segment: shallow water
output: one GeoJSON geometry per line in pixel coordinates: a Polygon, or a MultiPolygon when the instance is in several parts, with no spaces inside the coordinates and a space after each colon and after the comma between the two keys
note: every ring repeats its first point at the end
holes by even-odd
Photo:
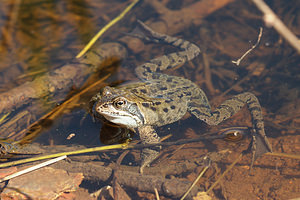
{"type": "MultiPolygon", "coordinates": [[[[247,91],[253,92],[261,102],[266,126],[266,131],[275,152],[298,154],[300,141],[299,126],[299,56],[293,48],[272,29],[265,27],[261,19],[261,14],[251,2],[230,1],[224,8],[209,6],[205,9],[205,5],[193,0],[179,1],[172,0],[161,2],[144,1],[140,3],[118,23],[106,32],[97,45],[108,42],[119,42],[127,48],[128,56],[119,64],[102,70],[87,82],[66,86],[63,91],[55,93],[50,96],[46,94],[12,110],[5,122],[0,128],[2,139],[20,140],[24,135],[24,129],[80,90],[84,86],[88,85],[107,74],[111,74],[104,84],[98,86],[78,99],[57,118],[42,122],[42,130],[33,140],[44,145],[103,145],[98,138],[102,122],[95,122],[88,113],[88,103],[91,96],[106,84],[111,85],[126,81],[137,80],[133,72],[135,66],[153,58],[176,50],[164,45],[144,44],[140,41],[125,35],[134,29],[137,19],[152,25],[154,30],[189,40],[199,45],[204,54],[180,67],[167,73],[185,77],[193,81],[206,92],[213,108],[232,95],[247,91]],[[233,64],[231,60],[236,60],[257,41],[259,27],[263,27],[263,33],[259,46],[243,59],[239,67],[233,64]],[[4,125],[12,119],[19,119],[8,126],[4,125]],[[66,139],[72,132],[76,135],[70,139],[66,139]]],[[[130,2],[112,1],[108,3],[91,0],[83,1],[36,1],[7,1],[0,3],[0,24],[1,30],[0,41],[0,92],[6,92],[47,73],[59,68],[67,63],[73,63],[76,55],[97,31],[121,12],[130,2]]],[[[247,154],[216,189],[209,195],[216,199],[286,199],[300,197],[299,165],[297,160],[279,157],[264,156],[257,161],[254,170],[254,175],[249,176],[248,169],[251,155],[247,154]]],[[[186,159],[196,159],[208,152],[229,149],[232,153],[216,163],[211,173],[198,185],[207,189],[213,182],[237,156],[241,152],[248,147],[249,137],[238,143],[216,140],[187,145],[183,151],[178,150],[170,159],[162,162],[179,163],[186,159]]],[[[197,137],[208,131],[218,131],[221,127],[242,126],[251,126],[250,114],[245,109],[234,117],[217,127],[210,127],[187,114],[183,120],[157,129],[161,136],[173,134],[169,141],[197,137]]],[[[267,1],[272,8],[296,35],[300,35],[299,14],[300,4],[296,1],[283,2],[277,1],[267,1]]],[[[176,175],[193,181],[199,169],[176,175]]],[[[138,153],[134,151],[133,158],[125,158],[126,163],[134,162],[138,166],[138,153]]],[[[137,194],[129,190],[131,194],[148,199],[155,198],[149,194],[137,194]]],[[[176,147],[170,147],[164,151],[164,155],[171,154],[176,147]]],[[[108,154],[114,163],[119,154],[108,154]]],[[[133,134],[133,140],[138,142],[138,137],[133,134]]]]}

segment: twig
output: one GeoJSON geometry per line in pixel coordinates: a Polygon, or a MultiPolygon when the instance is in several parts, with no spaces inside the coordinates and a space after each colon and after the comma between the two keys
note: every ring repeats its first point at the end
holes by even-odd
{"type": "Polygon", "coordinates": [[[159,194],[157,188],[154,188],[155,196],[156,196],[156,200],[160,200],[159,194]]]}
{"type": "Polygon", "coordinates": [[[300,155],[294,154],[279,153],[277,152],[268,152],[264,155],[272,156],[283,157],[287,158],[296,159],[300,160],[300,155]]]}
{"type": "Polygon", "coordinates": [[[198,176],[187,191],[182,197],[180,200],[184,200],[185,198],[193,188],[196,184],[206,171],[209,167],[210,166],[205,166],[202,170],[198,176]]]}
{"type": "Polygon", "coordinates": [[[236,64],[238,67],[243,58],[247,55],[255,48],[256,48],[260,41],[262,34],[263,29],[264,28],[260,27],[260,31],[258,37],[257,42],[245,53],[236,61],[232,61],[232,63],[236,64]]]}
{"type": "Polygon", "coordinates": [[[64,159],[68,156],[65,155],[54,159],[52,159],[47,161],[34,166],[28,168],[15,173],[7,176],[1,179],[0,178],[0,182],[2,182],[16,177],[30,172],[35,170],[46,166],[54,163],[64,159]]]}
{"type": "Polygon", "coordinates": [[[276,15],[270,8],[263,0],[252,0],[255,4],[264,14],[264,20],[267,26],[274,27],[278,33],[286,39],[290,44],[292,46],[300,53],[300,42],[298,38],[287,28],[284,24],[276,15]]]}
{"type": "Polygon", "coordinates": [[[0,124],[2,124],[7,118],[7,117],[10,113],[11,112],[4,114],[0,117],[0,124]]]}
{"type": "Polygon", "coordinates": [[[125,145],[123,144],[119,144],[115,145],[111,145],[99,147],[89,148],[75,151],[65,152],[48,155],[41,156],[25,159],[9,162],[4,163],[0,164],[0,168],[2,168],[15,165],[22,164],[35,161],[42,160],[46,159],[53,158],[60,156],[72,155],[86,153],[98,151],[108,150],[113,149],[121,149],[125,148],[125,145]]]}
{"type": "Polygon", "coordinates": [[[212,186],[205,192],[208,193],[220,182],[220,180],[230,171],[228,170],[232,169],[235,164],[242,158],[243,154],[242,152],[237,159],[226,169],[222,175],[218,178],[216,182],[214,182],[212,186]]]}

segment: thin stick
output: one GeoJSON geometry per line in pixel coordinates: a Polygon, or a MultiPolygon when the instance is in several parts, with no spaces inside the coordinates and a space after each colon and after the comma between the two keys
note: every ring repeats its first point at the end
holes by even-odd
{"type": "Polygon", "coordinates": [[[0,124],[2,124],[2,122],[4,122],[7,118],[7,117],[10,113],[11,112],[7,113],[1,116],[0,120],[0,124]]]}
{"type": "Polygon", "coordinates": [[[126,148],[126,144],[119,144],[115,145],[111,145],[99,147],[89,148],[75,151],[65,152],[48,155],[47,155],[36,157],[25,159],[9,162],[4,163],[0,164],[0,168],[2,168],[20,164],[36,161],[41,160],[63,156],[79,154],[92,152],[99,151],[114,149],[121,149],[126,148]]]}
{"type": "Polygon", "coordinates": [[[157,188],[154,188],[155,194],[157,200],[160,200],[159,194],[157,188]]]}
{"type": "Polygon", "coordinates": [[[162,138],[161,137],[161,142],[166,140],[170,138],[171,136],[172,138],[172,134],[170,134],[166,136],[162,138]]]}
{"type": "Polygon", "coordinates": [[[255,48],[256,48],[260,41],[262,34],[263,29],[264,28],[260,27],[260,30],[257,41],[248,51],[241,56],[241,58],[240,58],[236,61],[232,61],[232,63],[236,64],[238,67],[243,58],[247,55],[255,48]]]}
{"type": "Polygon", "coordinates": [[[252,0],[261,11],[263,12],[264,16],[264,20],[267,26],[273,26],[279,34],[285,38],[290,44],[292,46],[300,53],[300,42],[298,38],[287,28],[284,24],[276,15],[270,8],[263,0],[252,0]]]}
{"type": "Polygon", "coordinates": [[[277,152],[268,152],[266,153],[265,154],[265,155],[272,156],[282,157],[294,159],[300,159],[300,155],[294,154],[279,153],[277,152]]]}
{"type": "Polygon", "coordinates": [[[77,59],[79,58],[88,51],[93,44],[98,40],[100,36],[112,26],[123,18],[132,8],[134,6],[139,2],[139,0],[135,0],[118,16],[111,21],[100,30],[90,41],[84,48],[76,57],[77,59]]]}
{"type": "Polygon", "coordinates": [[[47,161],[34,166],[28,168],[15,173],[7,176],[1,179],[0,178],[0,182],[2,182],[16,177],[30,172],[46,166],[54,163],[64,159],[68,156],[65,155],[54,159],[52,159],[47,161]]]}
{"type": "Polygon", "coordinates": [[[226,169],[222,175],[218,178],[216,182],[214,182],[212,186],[205,192],[208,193],[220,182],[220,181],[229,171],[241,158],[242,158],[243,154],[242,152],[237,159],[226,169]]]}
{"type": "Polygon", "coordinates": [[[209,167],[210,166],[205,166],[202,170],[198,176],[187,191],[182,197],[180,200],[186,199],[185,198],[189,193],[195,185],[203,175],[209,167]]]}

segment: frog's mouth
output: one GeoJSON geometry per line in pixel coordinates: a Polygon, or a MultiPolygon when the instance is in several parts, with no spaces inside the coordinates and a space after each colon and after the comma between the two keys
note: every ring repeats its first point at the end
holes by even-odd
{"type": "Polygon", "coordinates": [[[141,115],[139,115],[136,109],[132,109],[132,105],[130,105],[124,109],[117,109],[112,105],[114,104],[104,103],[106,104],[96,105],[95,107],[95,111],[109,121],[115,124],[116,124],[127,127],[128,128],[136,128],[142,125],[143,123],[143,119],[141,115]]]}
{"type": "Polygon", "coordinates": [[[111,115],[103,115],[107,120],[111,122],[122,126],[126,126],[128,128],[136,128],[140,126],[140,124],[138,120],[137,119],[139,118],[134,118],[130,116],[111,115]]]}
{"type": "Polygon", "coordinates": [[[109,121],[115,124],[116,124],[127,127],[128,128],[135,128],[139,127],[142,123],[142,122],[138,117],[133,115],[129,115],[128,113],[124,112],[108,112],[110,113],[105,112],[101,112],[101,116],[102,115],[109,121]]]}

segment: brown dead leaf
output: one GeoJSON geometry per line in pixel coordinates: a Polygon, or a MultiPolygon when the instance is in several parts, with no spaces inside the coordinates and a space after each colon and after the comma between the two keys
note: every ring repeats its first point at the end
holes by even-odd
{"type": "Polygon", "coordinates": [[[68,173],[67,171],[60,169],[55,169],[50,167],[46,167],[35,171],[15,178],[10,180],[7,186],[1,194],[1,199],[47,199],[52,200],[50,199],[55,199],[63,193],[66,192],[76,191],[79,185],[83,179],[83,173],[68,173]]]}

